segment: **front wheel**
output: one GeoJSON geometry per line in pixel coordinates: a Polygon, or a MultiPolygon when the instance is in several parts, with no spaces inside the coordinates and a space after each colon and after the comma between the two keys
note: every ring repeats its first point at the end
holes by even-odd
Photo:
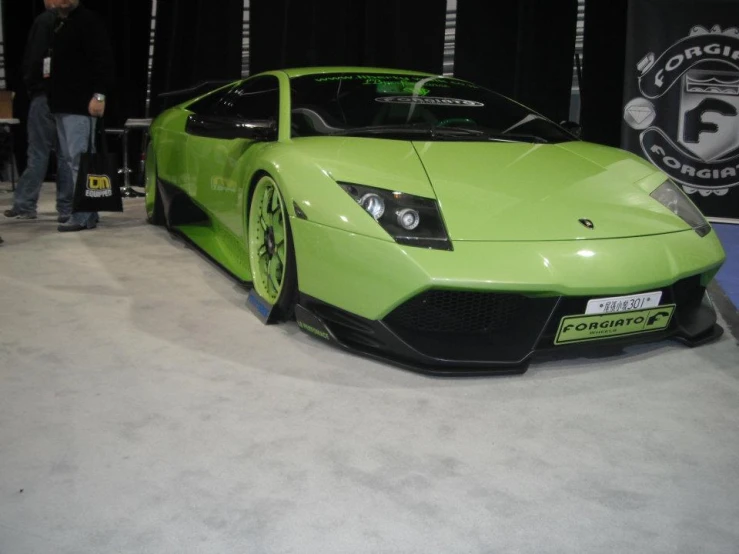
{"type": "Polygon", "coordinates": [[[249,210],[248,231],[248,239],[249,255],[253,285],[256,291],[263,299],[272,304],[278,318],[288,320],[292,315],[297,293],[297,272],[289,220],[284,200],[276,183],[271,177],[265,175],[259,179],[254,189],[249,210]]]}

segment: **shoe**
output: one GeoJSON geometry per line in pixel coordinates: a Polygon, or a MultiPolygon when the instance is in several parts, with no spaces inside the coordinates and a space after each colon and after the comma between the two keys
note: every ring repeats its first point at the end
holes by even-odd
{"type": "Polygon", "coordinates": [[[24,219],[37,219],[37,215],[34,213],[22,213],[18,211],[14,208],[4,211],[4,216],[9,218],[24,219]]]}
{"type": "Polygon", "coordinates": [[[74,232],[84,230],[89,228],[87,226],[76,223],[69,224],[63,224],[58,226],[58,232],[74,232]]]}
{"type": "Polygon", "coordinates": [[[71,221],[61,225],[57,228],[59,232],[73,232],[80,231],[88,229],[94,229],[97,225],[97,221],[85,224],[81,224],[75,221],[71,221]]]}
{"type": "Polygon", "coordinates": [[[68,215],[62,215],[60,214],[57,219],[58,222],[63,224],[68,222],[71,216],[67,214],[68,215]]]}

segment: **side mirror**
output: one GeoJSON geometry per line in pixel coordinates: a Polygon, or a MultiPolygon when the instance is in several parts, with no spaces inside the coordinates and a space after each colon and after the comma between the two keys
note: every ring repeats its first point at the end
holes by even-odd
{"type": "Polygon", "coordinates": [[[561,121],[560,126],[578,138],[581,138],[582,134],[582,127],[579,123],[572,121],[561,121]]]}
{"type": "Polygon", "coordinates": [[[245,139],[267,141],[277,139],[277,125],[275,120],[244,120],[227,117],[196,114],[191,114],[187,120],[185,131],[189,134],[211,138],[232,139],[245,139]]]}

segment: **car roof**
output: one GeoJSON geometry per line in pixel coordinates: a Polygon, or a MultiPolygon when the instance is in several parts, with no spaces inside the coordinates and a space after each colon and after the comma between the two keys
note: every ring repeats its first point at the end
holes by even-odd
{"type": "Polygon", "coordinates": [[[378,74],[414,75],[419,76],[439,76],[434,74],[418,71],[396,69],[390,68],[370,67],[348,66],[319,66],[315,67],[291,68],[279,70],[286,74],[291,78],[317,74],[346,73],[354,73],[363,74],[367,73],[378,74]]]}

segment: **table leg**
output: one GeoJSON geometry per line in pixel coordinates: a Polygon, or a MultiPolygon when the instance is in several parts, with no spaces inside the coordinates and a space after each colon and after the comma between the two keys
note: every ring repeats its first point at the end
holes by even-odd
{"type": "Polygon", "coordinates": [[[124,127],[123,131],[122,140],[123,166],[123,186],[121,189],[122,197],[128,198],[145,196],[145,195],[134,190],[131,186],[129,176],[130,172],[128,156],[128,128],[124,127]]]}

